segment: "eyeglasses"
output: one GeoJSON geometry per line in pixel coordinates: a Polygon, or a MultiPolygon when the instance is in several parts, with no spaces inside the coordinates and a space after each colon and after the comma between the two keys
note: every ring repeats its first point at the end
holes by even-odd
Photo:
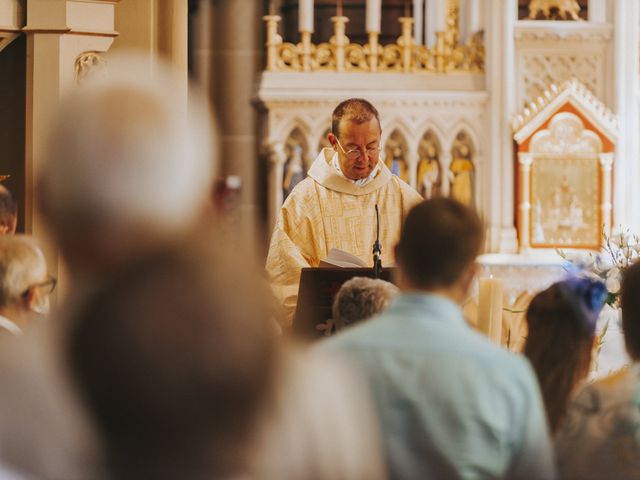
{"type": "Polygon", "coordinates": [[[27,294],[30,289],[35,288],[40,288],[44,289],[45,293],[48,295],[54,291],[57,284],[57,279],[49,274],[47,280],[37,283],[30,285],[28,289],[23,292],[23,296],[27,294]]]}
{"type": "MultiPolygon", "coordinates": [[[[348,159],[352,160],[356,160],[362,157],[362,150],[358,148],[345,151],[337,138],[336,141],[339,147],[348,159]]],[[[364,150],[369,157],[376,158],[380,154],[381,148],[380,146],[376,146],[378,147],[368,148],[364,150]]]]}

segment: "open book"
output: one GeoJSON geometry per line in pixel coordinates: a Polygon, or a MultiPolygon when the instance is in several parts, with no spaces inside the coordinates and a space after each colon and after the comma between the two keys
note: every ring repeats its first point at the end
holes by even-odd
{"type": "Polygon", "coordinates": [[[326,259],[320,261],[320,267],[335,267],[352,268],[367,267],[366,263],[359,258],[345,251],[335,248],[331,248],[326,259]]]}

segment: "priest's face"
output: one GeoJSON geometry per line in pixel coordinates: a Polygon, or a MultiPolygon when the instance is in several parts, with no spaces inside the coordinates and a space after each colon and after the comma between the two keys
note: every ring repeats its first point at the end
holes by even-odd
{"type": "Polygon", "coordinates": [[[338,138],[329,133],[329,140],[336,151],[338,155],[342,172],[348,178],[354,180],[362,179],[368,177],[375,167],[379,159],[379,153],[381,134],[381,130],[377,119],[373,116],[370,120],[362,123],[358,123],[344,119],[340,122],[338,138]]]}

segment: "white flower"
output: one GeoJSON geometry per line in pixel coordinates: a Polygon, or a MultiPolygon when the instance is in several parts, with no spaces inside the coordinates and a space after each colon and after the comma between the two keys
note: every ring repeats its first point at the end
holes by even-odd
{"type": "Polygon", "coordinates": [[[607,253],[604,253],[596,257],[594,264],[594,271],[597,273],[607,273],[610,269],[614,267],[614,263],[611,255],[607,253]]]}
{"type": "Polygon", "coordinates": [[[621,248],[623,248],[629,246],[630,240],[630,236],[628,232],[627,233],[623,232],[619,233],[613,237],[613,243],[617,246],[621,248]]]}
{"type": "Polygon", "coordinates": [[[615,294],[619,292],[621,284],[620,278],[621,276],[620,271],[617,267],[613,267],[615,268],[610,269],[607,275],[605,283],[607,289],[610,293],[615,294]]]}

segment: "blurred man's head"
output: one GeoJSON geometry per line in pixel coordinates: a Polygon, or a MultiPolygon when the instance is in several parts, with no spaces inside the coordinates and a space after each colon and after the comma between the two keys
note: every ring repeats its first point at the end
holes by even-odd
{"type": "Polygon", "coordinates": [[[17,205],[8,189],[0,184],[0,235],[13,234],[15,233],[17,222],[17,205]]]}
{"type": "Polygon", "coordinates": [[[333,319],[338,330],[367,319],[383,311],[398,293],[398,288],[394,285],[383,280],[363,277],[354,277],[343,284],[334,299],[333,308],[333,319]]]}
{"type": "Polygon", "coordinates": [[[463,301],[475,273],[475,260],[483,246],[484,235],[482,222],[474,210],[452,199],[442,197],[424,201],[412,208],[406,218],[396,250],[396,259],[401,271],[401,289],[406,290],[417,290],[439,292],[452,297],[459,302],[463,301]]]}
{"type": "Polygon", "coordinates": [[[206,245],[186,245],[179,251],[164,251],[134,262],[110,280],[77,311],[69,339],[68,358],[72,374],[106,444],[108,465],[115,478],[244,478],[252,452],[252,441],[261,407],[268,402],[277,339],[269,322],[268,288],[238,261],[210,251],[206,245]]]}
{"type": "Polygon", "coordinates": [[[63,101],[53,123],[50,141],[39,180],[39,206],[73,271],[108,268],[115,263],[124,263],[151,244],[161,243],[191,228],[205,209],[210,197],[212,183],[213,161],[210,139],[213,133],[205,102],[192,91],[188,107],[177,93],[180,85],[174,74],[161,64],[149,71],[148,63],[137,57],[111,57],[108,67],[93,78],[89,78],[63,101]]]}
{"type": "Polygon", "coordinates": [[[0,314],[19,326],[23,326],[32,313],[47,314],[49,309],[49,295],[55,286],[55,280],[48,275],[46,263],[43,253],[32,238],[22,235],[15,235],[11,236],[0,236],[0,314]]]}
{"type": "Polygon", "coordinates": [[[634,361],[640,360],[640,261],[631,266],[624,272],[621,291],[621,305],[623,326],[626,348],[629,355],[634,361]]]}

